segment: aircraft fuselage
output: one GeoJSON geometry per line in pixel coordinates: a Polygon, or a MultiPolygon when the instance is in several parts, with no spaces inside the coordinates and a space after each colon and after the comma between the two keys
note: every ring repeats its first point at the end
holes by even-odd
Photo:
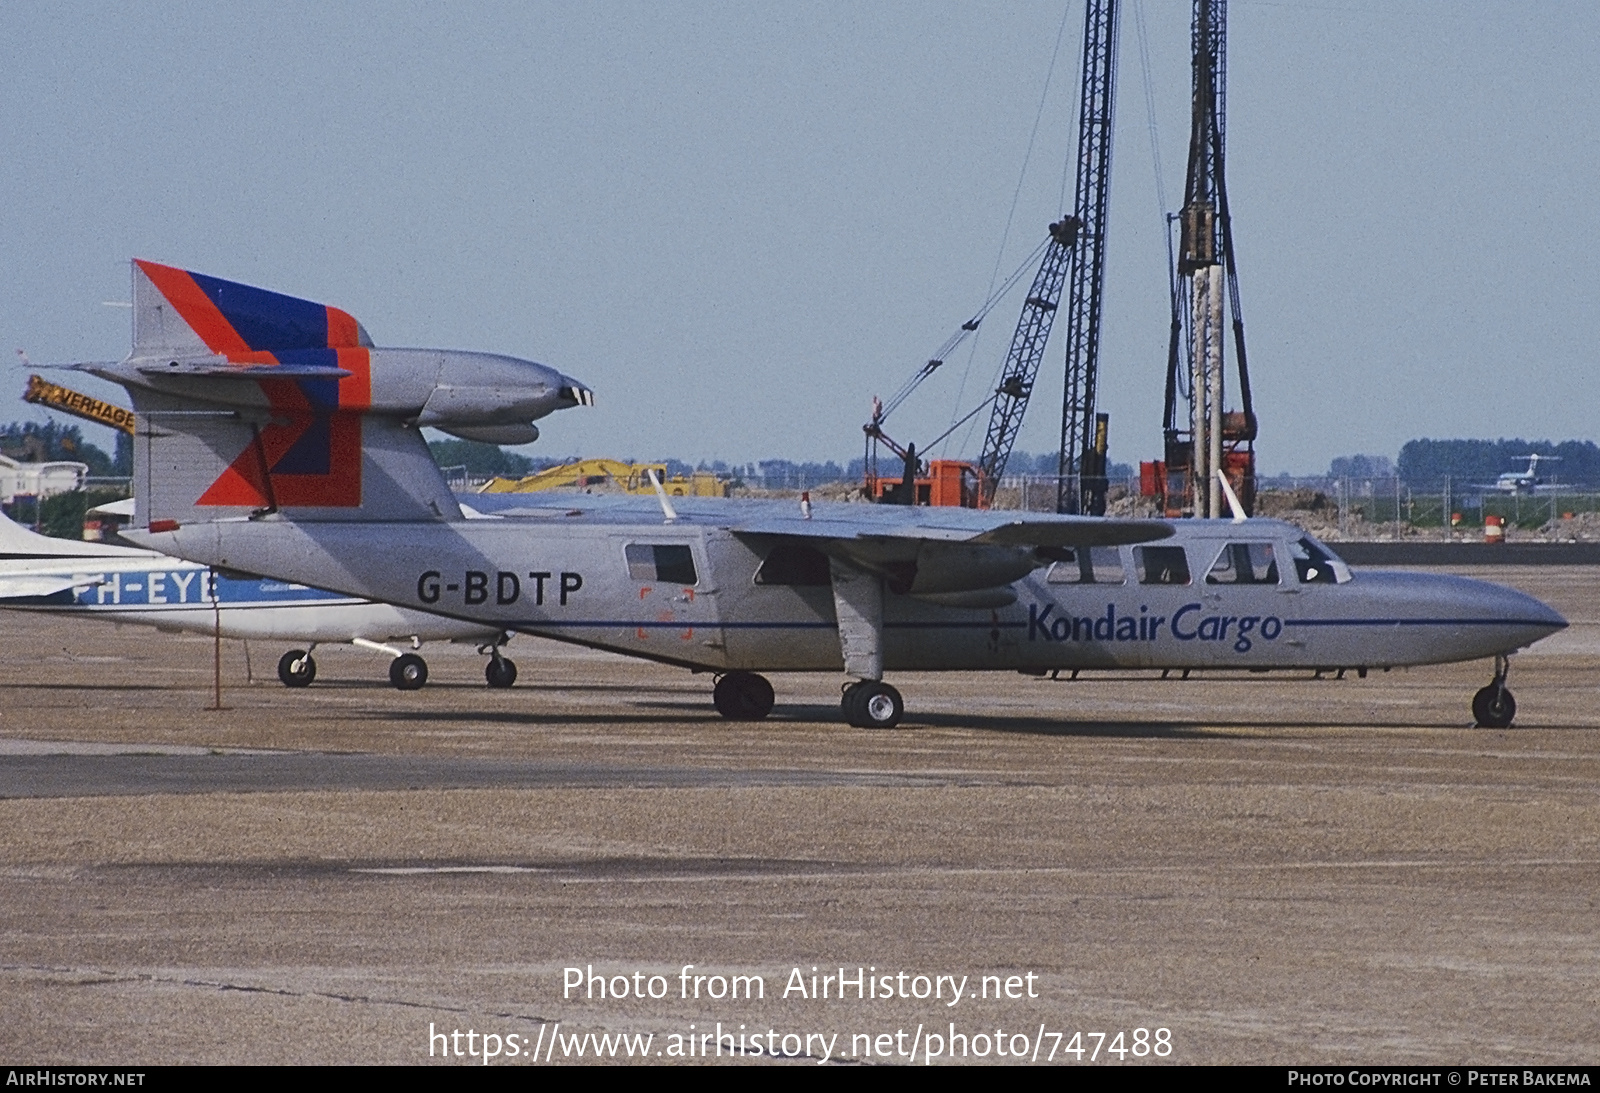
{"type": "MultiPolygon", "coordinates": [[[[1507,654],[1565,626],[1564,619],[1535,599],[1497,585],[1444,575],[1350,571],[1295,527],[1275,521],[1181,521],[1173,538],[1157,543],[1093,549],[1091,560],[1072,552],[1002,587],[968,596],[961,607],[887,589],[882,606],[882,657],[885,670],[1384,667],[1448,662],[1507,654]]],[[[151,539],[160,549],[464,620],[711,671],[836,671],[845,666],[835,596],[825,569],[789,536],[740,533],[706,519],[646,522],[554,510],[536,517],[429,524],[321,524],[268,520],[192,525],[151,539]]]]}

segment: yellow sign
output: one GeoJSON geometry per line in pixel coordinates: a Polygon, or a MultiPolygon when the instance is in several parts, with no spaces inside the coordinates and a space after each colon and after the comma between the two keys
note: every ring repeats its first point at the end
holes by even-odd
{"type": "Polygon", "coordinates": [[[135,431],[135,416],[131,411],[50,382],[36,374],[30,375],[24,401],[53,408],[69,414],[115,428],[132,435],[135,431]]]}

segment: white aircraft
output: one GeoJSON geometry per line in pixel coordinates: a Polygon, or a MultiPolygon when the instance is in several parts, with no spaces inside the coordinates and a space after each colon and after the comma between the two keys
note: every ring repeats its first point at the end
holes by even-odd
{"type": "Polygon", "coordinates": [[[1517,494],[1549,492],[1555,488],[1537,475],[1537,468],[1540,462],[1552,462],[1559,461],[1560,457],[1529,454],[1517,458],[1529,461],[1525,470],[1501,473],[1493,484],[1479,485],[1474,488],[1517,494]]]}
{"type": "Polygon", "coordinates": [[[308,686],[316,676],[315,648],[320,644],[348,643],[391,655],[390,683],[403,690],[421,688],[428,678],[427,663],[414,650],[424,641],[476,642],[490,656],[485,677],[491,686],[509,687],[516,678],[516,665],[499,653],[508,635],[494,627],[370,601],[289,582],[210,568],[143,549],[53,538],[34,533],[0,514],[0,608],[56,613],[75,617],[151,626],[166,632],[218,633],[227,638],[306,643],[308,648],[286,651],[278,662],[279,679],[290,688],[308,686]],[[387,643],[410,642],[411,653],[387,643]]]}

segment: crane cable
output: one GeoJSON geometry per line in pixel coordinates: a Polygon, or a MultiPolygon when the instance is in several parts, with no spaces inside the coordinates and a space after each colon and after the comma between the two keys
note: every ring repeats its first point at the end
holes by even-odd
{"type": "Polygon", "coordinates": [[[928,377],[944,364],[950,354],[977,331],[981,323],[993,309],[1037,262],[1050,241],[1047,237],[990,296],[973,316],[952,333],[929,360],[915,372],[885,404],[877,419],[881,423],[928,377]]]}
{"type": "MultiPolygon", "coordinates": [[[[1046,104],[1072,7],[1071,3],[1063,4],[1063,11],[1035,118],[1004,230],[991,281],[991,287],[999,270],[1012,226],[1046,104]]],[[[952,420],[962,402],[976,353],[976,343],[974,343],[966,364],[954,403],[952,420]]],[[[1049,236],[1022,265],[1026,267],[1034,263],[1048,245],[1049,236]]],[[[1063,207],[1067,173],[1064,167],[1061,186],[1062,197],[1059,207],[1063,207]]],[[[961,422],[955,422],[941,438],[948,437],[961,422]]],[[[1020,276],[1020,271],[1011,278],[1013,283],[1020,276]]],[[[968,420],[974,415],[968,414],[962,421],[968,420]]],[[[963,441],[963,448],[970,436],[963,441]]]]}

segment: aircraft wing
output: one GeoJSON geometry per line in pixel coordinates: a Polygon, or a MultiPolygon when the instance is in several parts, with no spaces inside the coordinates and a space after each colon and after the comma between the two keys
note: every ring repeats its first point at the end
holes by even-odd
{"type": "Polygon", "coordinates": [[[801,537],[814,540],[908,540],[925,543],[965,543],[985,545],[1034,547],[1107,546],[1154,541],[1172,536],[1174,530],[1164,521],[985,511],[948,508],[838,505],[820,509],[809,519],[799,514],[764,513],[754,518],[732,523],[729,529],[735,533],[801,537]],[[885,519],[889,512],[902,517],[885,519]]]}
{"type": "Polygon", "coordinates": [[[1042,547],[1087,546],[1112,546],[1156,541],[1173,535],[1173,528],[1163,521],[1086,517],[1058,517],[1053,520],[1022,518],[1008,522],[980,535],[973,542],[1042,547]]]}
{"type": "MultiPolygon", "coordinates": [[[[1165,539],[1174,533],[1167,521],[941,507],[816,502],[809,518],[795,502],[676,497],[670,500],[683,523],[719,525],[738,535],[780,536],[811,540],[814,544],[860,542],[888,546],[898,543],[910,550],[936,544],[1008,547],[1112,546],[1165,539]]],[[[554,490],[528,494],[474,495],[473,502],[483,507],[483,514],[523,519],[592,516],[608,520],[659,521],[662,512],[655,497],[632,495],[592,495],[554,490]],[[513,503],[491,504],[502,499],[513,503]]]]}

